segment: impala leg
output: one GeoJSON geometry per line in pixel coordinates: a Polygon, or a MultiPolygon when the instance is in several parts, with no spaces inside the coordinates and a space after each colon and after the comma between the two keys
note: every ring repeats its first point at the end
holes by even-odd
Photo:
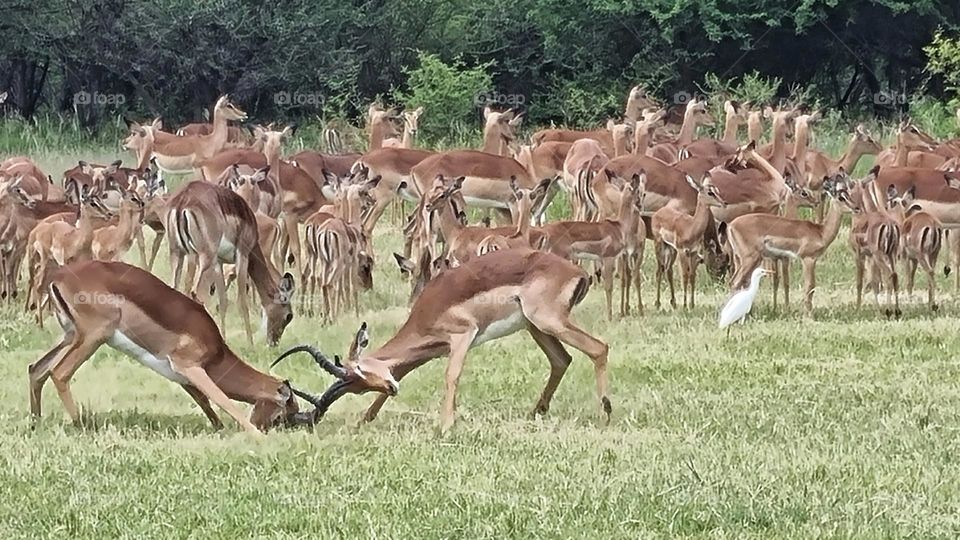
{"type": "Polygon", "coordinates": [[[224,426],[221,420],[214,409],[212,408],[209,400],[206,395],[201,392],[196,388],[187,384],[182,385],[182,387],[198,405],[209,420],[215,430],[221,430],[224,426]]]}
{"type": "Polygon", "coordinates": [[[914,292],[915,278],[918,262],[916,258],[908,257],[905,262],[905,267],[907,282],[906,286],[909,297],[912,297],[914,292]]]}
{"type": "Polygon", "coordinates": [[[699,255],[694,255],[695,258],[691,261],[690,278],[690,289],[691,287],[690,305],[691,309],[695,309],[695,301],[696,285],[697,273],[698,267],[700,263],[699,255]]]}
{"type": "Polygon", "coordinates": [[[659,242],[655,245],[656,265],[655,277],[656,283],[655,309],[659,309],[661,306],[661,293],[665,262],[664,245],[659,242]]]}
{"type": "Polygon", "coordinates": [[[778,259],[775,258],[770,261],[769,267],[772,272],[773,290],[773,309],[776,310],[778,302],[778,293],[781,274],[779,270],[780,264],[778,259]]]}
{"type": "Polygon", "coordinates": [[[802,260],[805,282],[805,308],[807,315],[812,317],[813,303],[813,297],[815,286],[815,271],[816,259],[808,258],[802,260]]]}
{"type": "Polygon", "coordinates": [[[145,240],[143,235],[142,226],[136,226],[134,233],[134,239],[137,246],[140,257],[141,266],[146,268],[147,262],[145,247],[145,240]]]}
{"type": "Polygon", "coordinates": [[[603,284],[606,301],[607,311],[607,317],[609,321],[613,319],[612,315],[613,311],[612,304],[612,293],[616,260],[615,258],[604,258],[601,263],[601,279],[603,284]]]}
{"type": "Polygon", "coordinates": [[[889,292],[892,293],[894,308],[894,315],[898,318],[903,314],[899,306],[899,278],[895,260],[891,260],[890,271],[890,277],[889,279],[891,287],[889,292]]]}
{"type": "MultiPolygon", "coordinates": [[[[239,249],[236,258],[235,270],[237,285],[238,308],[241,316],[244,328],[249,344],[253,345],[253,332],[251,328],[249,309],[249,261],[246,255],[241,255],[239,249]]],[[[226,296],[224,291],[224,297],[226,296]]]]}
{"type": "Polygon", "coordinates": [[[51,367],[49,375],[56,388],[64,407],[71,418],[74,424],[79,424],[81,420],[80,413],[73,399],[70,384],[70,380],[80,366],[93,355],[96,350],[106,341],[106,336],[100,335],[83,334],[78,331],[77,338],[62,359],[51,367]]]}
{"type": "Polygon", "coordinates": [[[376,419],[382,407],[389,397],[387,394],[378,394],[377,396],[365,412],[360,422],[360,424],[371,422],[376,419]]]}
{"type": "Polygon", "coordinates": [[[154,237],[150,255],[147,265],[147,270],[152,271],[158,253],[165,235],[165,230],[162,229],[158,231],[155,231],[155,235],[154,237]]]}
{"type": "Polygon", "coordinates": [[[41,417],[41,405],[42,389],[49,375],[51,369],[67,354],[74,348],[73,343],[75,339],[75,335],[68,334],[63,337],[61,341],[38,360],[28,367],[29,391],[31,412],[34,417],[41,417]]]}
{"type": "Polygon", "coordinates": [[[641,241],[637,247],[634,257],[633,270],[634,287],[637,295],[637,309],[638,315],[642,316],[644,312],[643,308],[642,293],[642,285],[643,277],[642,272],[643,250],[643,242],[641,241]]]}
{"type": "Polygon", "coordinates": [[[534,307],[535,302],[526,302],[521,301],[521,306],[528,321],[539,330],[545,334],[552,336],[586,354],[594,362],[597,391],[602,412],[609,424],[612,409],[608,394],[608,383],[606,367],[609,348],[607,344],[577,327],[570,319],[567,311],[560,312],[552,308],[552,302],[534,307]]]}
{"type": "Polygon", "coordinates": [[[198,366],[180,366],[178,362],[170,361],[173,369],[188,380],[191,385],[232,417],[248,433],[260,435],[260,431],[245,417],[242,412],[213,381],[205,370],[198,366]]]}
{"type": "Polygon", "coordinates": [[[381,195],[375,202],[371,208],[363,225],[363,230],[370,238],[376,224],[382,215],[384,211],[389,205],[393,197],[381,195]]]}
{"type": "Polygon", "coordinates": [[[528,330],[535,341],[547,357],[550,363],[550,374],[546,385],[533,411],[533,415],[542,415],[547,413],[553,396],[567,369],[571,362],[572,358],[557,338],[541,331],[532,325],[528,325],[528,330]]]}
{"type": "Polygon", "coordinates": [[[783,291],[784,307],[785,309],[789,308],[789,300],[790,278],[789,274],[790,270],[790,265],[791,261],[788,259],[784,259],[781,264],[782,267],[783,277],[782,281],[783,285],[783,291]]]}
{"type": "Polygon", "coordinates": [[[669,263],[666,269],[671,298],[670,301],[672,310],[677,308],[675,294],[674,269],[674,262],[676,258],[676,251],[672,249],[671,250],[669,263]]]}
{"type": "Polygon", "coordinates": [[[629,303],[630,290],[632,283],[632,271],[630,263],[630,255],[624,252],[619,259],[621,266],[620,308],[621,318],[629,315],[630,308],[629,303]]]}
{"type": "Polygon", "coordinates": [[[927,275],[928,293],[928,307],[932,310],[937,310],[937,306],[935,302],[935,290],[936,286],[935,273],[935,262],[930,264],[926,264],[924,269],[927,275]]]}
{"type": "Polygon", "coordinates": [[[864,259],[858,255],[855,258],[855,269],[856,307],[860,308],[862,304],[862,297],[864,281],[864,259]]]}
{"type": "Polygon", "coordinates": [[[467,333],[450,337],[450,354],[445,376],[445,396],[440,421],[441,432],[447,433],[455,421],[456,391],[468,350],[478,330],[474,329],[467,333]]]}

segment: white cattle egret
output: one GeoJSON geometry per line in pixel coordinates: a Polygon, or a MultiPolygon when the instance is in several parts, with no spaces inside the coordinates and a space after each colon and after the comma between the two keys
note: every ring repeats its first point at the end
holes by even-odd
{"type": "Polygon", "coordinates": [[[727,335],[729,336],[729,326],[737,321],[742,321],[752,308],[752,304],[758,292],[761,277],[771,272],[762,268],[757,268],[752,272],[749,286],[745,289],[735,292],[721,310],[719,318],[719,329],[727,328],[727,335]]]}

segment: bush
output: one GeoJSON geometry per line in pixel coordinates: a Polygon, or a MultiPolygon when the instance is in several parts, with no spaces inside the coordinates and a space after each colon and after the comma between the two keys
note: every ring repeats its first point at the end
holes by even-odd
{"type": "Polygon", "coordinates": [[[395,92],[395,98],[406,108],[424,107],[424,112],[418,128],[425,139],[431,141],[448,137],[451,130],[456,130],[464,125],[474,127],[483,105],[479,102],[493,89],[492,77],[487,71],[493,64],[488,62],[468,69],[459,58],[447,65],[438,56],[426,53],[420,53],[418,67],[406,71],[409,89],[404,92],[395,92]]]}

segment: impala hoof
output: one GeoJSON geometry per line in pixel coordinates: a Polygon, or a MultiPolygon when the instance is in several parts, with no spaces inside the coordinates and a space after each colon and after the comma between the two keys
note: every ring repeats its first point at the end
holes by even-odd
{"type": "Polygon", "coordinates": [[[898,308],[896,308],[894,312],[894,315],[896,319],[897,319],[901,318],[902,314],[902,311],[898,308]]]}
{"type": "Polygon", "coordinates": [[[931,310],[935,312],[937,312],[939,309],[939,305],[934,303],[934,304],[931,305],[931,310]]]}

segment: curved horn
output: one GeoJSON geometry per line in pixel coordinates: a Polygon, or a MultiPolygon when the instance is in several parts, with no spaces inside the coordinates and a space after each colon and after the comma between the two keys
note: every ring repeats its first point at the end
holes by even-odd
{"type": "Polygon", "coordinates": [[[342,379],[347,375],[344,369],[335,365],[322,353],[314,347],[309,345],[301,345],[292,348],[280,355],[270,366],[271,368],[287,357],[298,352],[308,352],[313,358],[320,368],[329,373],[338,379],[342,379]]]}

